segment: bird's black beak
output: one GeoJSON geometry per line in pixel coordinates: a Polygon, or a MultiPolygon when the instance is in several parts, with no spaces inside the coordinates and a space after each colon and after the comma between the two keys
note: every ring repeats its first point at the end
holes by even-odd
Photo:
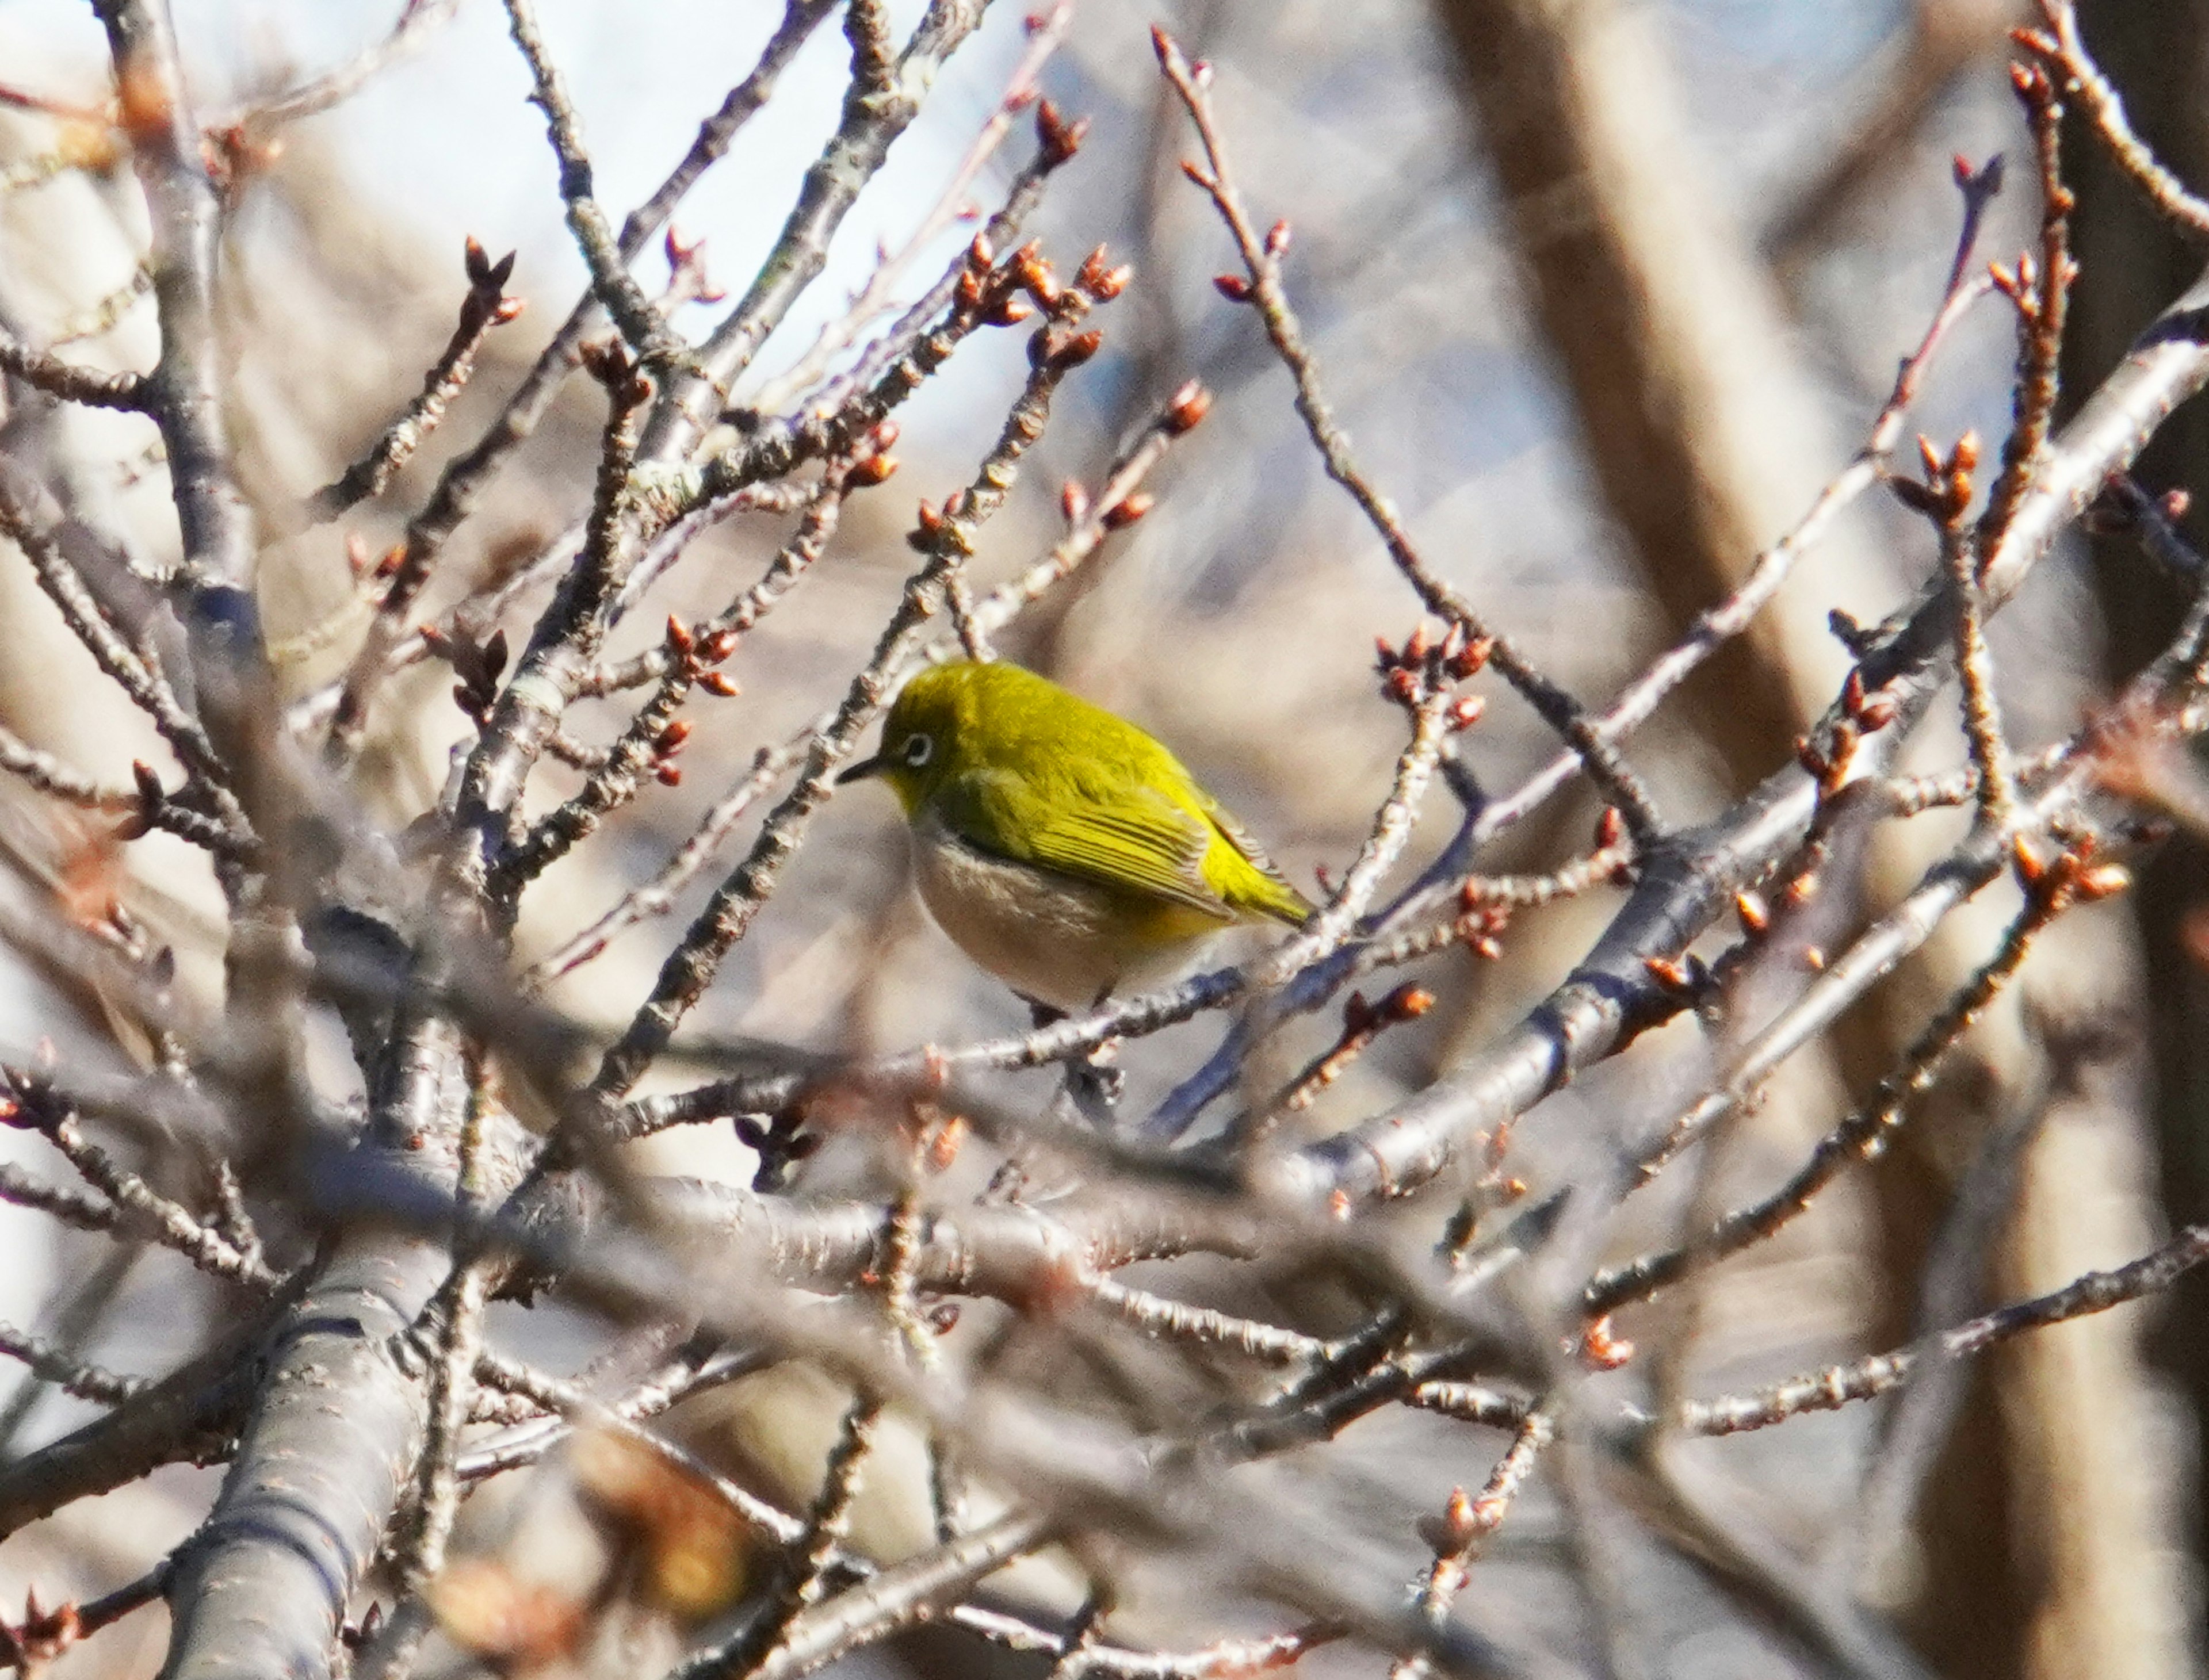
{"type": "Polygon", "coordinates": [[[880,753],[873,757],[847,766],[838,774],[835,779],[840,785],[877,776],[888,767],[888,760],[880,753]]]}

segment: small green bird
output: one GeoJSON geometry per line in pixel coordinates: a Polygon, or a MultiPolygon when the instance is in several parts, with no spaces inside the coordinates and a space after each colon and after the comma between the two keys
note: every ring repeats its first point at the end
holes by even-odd
{"type": "Polygon", "coordinates": [[[910,820],[919,893],[937,923],[971,957],[1031,1001],[1065,1011],[1089,1008],[1112,989],[1171,975],[1208,939],[1232,924],[1264,918],[1298,927],[1314,907],[1287,882],[1239,824],[1162,744],[1133,724],[1024,669],[1001,663],[958,662],[927,669],[909,681],[888,713],[879,754],[844,771],[840,781],[880,776],[897,794],[910,820]]]}

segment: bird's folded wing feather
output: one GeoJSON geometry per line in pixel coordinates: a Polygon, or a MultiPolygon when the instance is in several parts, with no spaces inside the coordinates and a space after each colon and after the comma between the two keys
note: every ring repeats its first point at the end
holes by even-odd
{"type": "Polygon", "coordinates": [[[1042,798],[1002,773],[984,772],[947,784],[939,796],[940,814],[952,831],[974,847],[1104,886],[1166,898],[1226,921],[1234,912],[1206,880],[1202,863],[1213,837],[1211,823],[1146,789],[1068,786],[1042,798]]]}
{"type": "Polygon", "coordinates": [[[1263,914],[1292,925],[1302,925],[1315,910],[1310,901],[1291,884],[1255,840],[1231,813],[1207,795],[1201,795],[1206,813],[1221,836],[1255,872],[1256,879],[1244,882],[1243,891],[1230,891],[1225,895],[1231,903],[1263,914]]]}

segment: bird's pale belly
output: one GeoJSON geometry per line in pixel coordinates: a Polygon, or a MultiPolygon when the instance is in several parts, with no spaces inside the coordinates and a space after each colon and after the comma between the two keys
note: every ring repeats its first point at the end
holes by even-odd
{"type": "Polygon", "coordinates": [[[964,843],[925,819],[912,830],[916,879],[922,899],[940,927],[970,957],[1025,997],[1068,1011],[1086,1010],[1105,993],[1167,976],[1190,959],[1204,941],[1233,921],[1168,900],[1135,897],[1057,873],[998,859],[964,843]]]}

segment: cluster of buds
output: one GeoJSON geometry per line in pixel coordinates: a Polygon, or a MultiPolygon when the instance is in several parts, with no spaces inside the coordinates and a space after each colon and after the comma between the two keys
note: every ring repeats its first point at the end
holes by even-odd
{"type": "Polygon", "coordinates": [[[135,840],[152,830],[169,797],[158,771],[145,760],[134,760],[131,767],[137,804],[117,825],[115,837],[123,841],[135,840]]]}
{"type": "Polygon", "coordinates": [[[941,507],[924,497],[917,506],[914,528],[906,535],[907,544],[920,553],[935,553],[948,543],[963,553],[972,554],[971,543],[960,522],[971,512],[972,499],[970,491],[962,487],[947,496],[941,507]]]}
{"type": "Polygon", "coordinates": [[[1945,456],[1931,440],[1921,433],[1917,439],[1924,482],[1898,476],[1887,479],[1891,490],[1906,505],[1952,531],[1959,527],[1974,494],[1973,475],[1979,460],[1980,445],[1976,431],[1966,430],[1945,456]]]}
{"type": "MultiPolygon", "coordinates": [[[[1423,622],[1399,649],[1376,636],[1376,668],[1381,677],[1384,695],[1408,709],[1422,705],[1452,684],[1469,679],[1484,669],[1493,646],[1492,638],[1469,636],[1462,625],[1453,621],[1436,639],[1423,622]]],[[[1462,696],[1452,701],[1446,721],[1452,730],[1463,730],[1476,723],[1485,711],[1485,701],[1478,696],[1462,696]]]]}
{"type": "Polygon", "coordinates": [[[525,311],[525,300],[505,294],[503,288],[513,272],[517,255],[513,251],[493,261],[476,239],[469,236],[464,248],[464,265],[470,289],[461,308],[455,340],[472,339],[492,326],[510,322],[525,311]]]}
{"type": "Polygon", "coordinates": [[[1415,1525],[1419,1539],[1441,1559],[1460,1557],[1500,1523],[1505,1513],[1502,1501],[1474,1498],[1462,1485],[1454,1487],[1442,1513],[1420,1518],[1415,1525]]]}
{"type": "Polygon", "coordinates": [[[1476,1497],[1461,1486],[1454,1487],[1441,1514],[1420,1518],[1414,1525],[1417,1535],[1435,1553],[1438,1572],[1435,1583],[1454,1593],[1471,1578],[1467,1566],[1484,1543],[1500,1527],[1510,1511],[1513,1491],[1491,1486],[1476,1497]]]}
{"type": "Polygon", "coordinates": [[[1509,904],[1485,898],[1477,880],[1467,880],[1459,890],[1459,911],[1453,925],[1454,936],[1476,955],[1491,962],[1502,957],[1501,936],[1508,928],[1512,914],[1509,904]]]}
{"type": "Polygon", "coordinates": [[[407,552],[407,545],[403,540],[379,555],[372,553],[364,539],[356,532],[349,532],[346,539],[346,551],[349,571],[360,591],[370,599],[380,598],[403,563],[407,552]]]}
{"type": "Polygon", "coordinates": [[[587,340],[577,351],[581,368],[605,388],[618,411],[634,409],[650,399],[654,388],[653,380],[618,334],[587,340]]]}
{"type": "Polygon", "coordinates": [[[678,718],[671,721],[655,735],[650,744],[652,766],[655,778],[664,786],[679,786],[682,779],[681,767],[675,761],[693,730],[689,720],[678,718]]]}
{"type": "Polygon", "coordinates": [[[1344,1036],[1369,1039],[1386,1028],[1418,1019],[1431,1009],[1436,999],[1432,993],[1408,981],[1393,988],[1376,1002],[1369,1002],[1361,992],[1353,991],[1342,1009],[1344,1036]]]}
{"type": "Polygon", "coordinates": [[[1035,123],[1040,164],[1047,169],[1056,169],[1071,159],[1078,152],[1090,125],[1087,118],[1067,119],[1049,99],[1037,101],[1035,123]]]}
{"type": "MultiPolygon", "coordinates": [[[[716,668],[733,654],[740,638],[733,627],[721,627],[699,633],[671,615],[667,621],[665,644],[671,666],[661,716],[694,684],[719,697],[731,698],[742,692],[736,682],[716,668]]],[[[694,726],[686,719],[671,718],[659,724],[650,738],[648,763],[657,781],[670,788],[681,784],[682,771],[675,760],[688,741],[694,726]]],[[[650,709],[639,722],[651,718],[650,709]]]]}
{"type": "Polygon", "coordinates": [[[745,1113],[732,1117],[736,1137],[758,1156],[752,1188],[758,1193],[773,1193],[785,1188],[796,1166],[817,1151],[825,1137],[820,1129],[806,1127],[804,1116],[793,1109],[773,1114],[745,1113]]]}
{"type": "Polygon", "coordinates": [[[1344,1005],[1341,1031],[1334,1045],[1300,1078],[1279,1105],[1282,1111],[1295,1112],[1308,1108],[1388,1028],[1418,1019],[1433,1008],[1435,994],[1411,982],[1398,985],[1376,1002],[1368,1000],[1362,992],[1353,992],[1344,1005]]]}
{"type": "Polygon", "coordinates": [[[1883,690],[1869,690],[1859,668],[1851,669],[1839,696],[1839,714],[1821,741],[1808,735],[1798,737],[1794,748],[1798,763],[1816,780],[1822,796],[1832,797],[1848,782],[1863,739],[1890,724],[1897,715],[1897,701],[1883,690]]]}
{"type": "MultiPolygon", "coordinates": [[[[2054,82],[2045,69],[2038,63],[2013,61],[2008,69],[2012,88],[2025,106],[2028,121],[2051,129],[2061,121],[2063,108],[2054,82]]],[[[2021,27],[2012,31],[2011,40],[2027,51],[2059,62],[2062,57],[2060,43],[2043,31],[2021,27]]],[[[2058,180],[2045,181],[2044,215],[2053,218],[2067,217],[2075,207],[2075,195],[2058,180]]]]}
{"type": "Polygon", "coordinates": [[[0,1661],[28,1675],[39,1674],[76,1644],[83,1633],[78,1606],[66,1600],[49,1612],[41,1606],[35,1590],[27,1590],[24,1614],[21,1623],[11,1625],[0,1620],[0,1661]]]}
{"type": "Polygon", "coordinates": [[[665,644],[671,660],[686,679],[719,698],[732,698],[741,693],[740,686],[716,668],[731,657],[740,640],[739,633],[733,627],[723,627],[699,634],[671,615],[666,622],[665,644]]]}
{"type": "Polygon", "coordinates": [[[1131,267],[1110,263],[1105,247],[1099,246],[1084,259],[1072,282],[1062,282],[1036,240],[1030,240],[999,261],[985,231],[974,236],[954,293],[954,311],[972,323],[1010,327],[1042,315],[1046,321],[1029,342],[1031,364],[1067,371],[1091,359],[1101,346],[1101,333],[1078,325],[1091,309],[1119,296],[1132,279],[1131,267]]]}
{"type": "Polygon", "coordinates": [[[1980,195],[1989,199],[2001,189],[2005,166],[2003,155],[1999,153],[1993,153],[1983,165],[1974,165],[1969,157],[1960,152],[1951,155],[1952,178],[1958,188],[1968,195],[1980,195]]]}
{"type": "Polygon", "coordinates": [[[900,461],[890,451],[902,432],[896,420],[885,418],[871,428],[854,450],[848,467],[845,471],[845,483],[853,486],[875,486],[885,482],[897,471],[900,461]]]}
{"type": "Polygon", "coordinates": [[[711,304],[725,300],[726,290],[714,284],[708,275],[705,258],[707,241],[702,237],[685,242],[674,225],[671,223],[663,238],[663,249],[670,271],[668,284],[660,302],[666,309],[690,301],[711,304]]]}
{"type": "Polygon", "coordinates": [[[424,623],[417,631],[430,655],[449,663],[458,678],[452,693],[460,711],[480,726],[486,719],[496,698],[497,683],[509,659],[509,646],[504,629],[495,630],[486,640],[479,643],[462,633],[449,633],[433,624],[424,623]]]}
{"type": "Polygon", "coordinates": [[[2011,843],[2015,874],[2029,902],[2041,915],[2050,918],[2077,903],[2094,902],[2125,891],[2131,884],[2131,873],[2122,863],[2094,861],[2097,843],[2093,836],[2086,833],[2070,841],[2050,858],[2043,856],[2030,836],[2019,835],[2011,843]]]}

